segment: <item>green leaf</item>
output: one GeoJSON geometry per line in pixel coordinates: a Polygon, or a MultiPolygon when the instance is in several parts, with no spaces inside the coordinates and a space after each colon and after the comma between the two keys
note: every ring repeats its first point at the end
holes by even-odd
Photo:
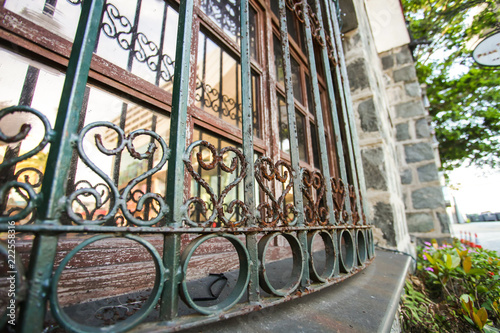
{"type": "Polygon", "coordinates": [[[470,275],[485,275],[487,273],[486,270],[479,268],[472,268],[474,269],[469,269],[471,270],[467,273],[470,275]]]}
{"type": "Polygon", "coordinates": [[[450,254],[446,254],[446,258],[445,265],[447,269],[451,269],[452,267],[452,259],[450,254]]]}

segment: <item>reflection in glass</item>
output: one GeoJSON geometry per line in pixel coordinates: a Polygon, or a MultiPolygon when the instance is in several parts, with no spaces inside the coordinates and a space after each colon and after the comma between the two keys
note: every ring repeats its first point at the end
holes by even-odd
{"type": "MultiPolygon", "coordinates": [[[[241,91],[241,67],[239,61],[233,57],[200,31],[197,64],[197,72],[196,101],[195,106],[217,117],[222,119],[226,122],[239,128],[242,126],[241,91]]],[[[254,126],[254,134],[260,135],[259,124],[258,75],[252,72],[252,90],[253,104],[254,126]]]]}
{"type": "MultiPolygon", "coordinates": [[[[228,36],[239,45],[241,36],[240,35],[240,8],[239,1],[235,0],[201,0],[201,8],[205,14],[207,14],[213,22],[217,24],[228,36]]],[[[256,30],[256,11],[250,6],[249,14],[250,36],[250,56],[256,58],[257,53],[256,30]]]]}
{"type": "MultiPolygon", "coordinates": [[[[288,116],[286,104],[285,99],[280,95],[278,95],[279,124],[279,136],[280,140],[279,144],[280,150],[284,151],[285,153],[290,154],[290,143],[289,139],[290,133],[288,125],[288,116]]],[[[297,136],[299,152],[299,156],[300,160],[307,162],[308,160],[307,156],[306,145],[305,118],[300,112],[296,111],[295,114],[296,118],[297,136]]]]}

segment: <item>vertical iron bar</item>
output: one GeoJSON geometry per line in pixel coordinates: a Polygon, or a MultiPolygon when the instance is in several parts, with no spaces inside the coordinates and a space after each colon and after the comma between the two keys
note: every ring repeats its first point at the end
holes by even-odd
{"type": "MultiPolygon", "coordinates": [[[[92,1],[84,1],[69,61],[55,125],[51,140],[51,145],[41,191],[41,199],[38,206],[38,224],[57,224],[60,213],[64,206],[64,196],[72,154],[72,145],[75,138],[91,61],[99,26],[104,0],[96,0],[92,1]]],[[[46,309],[46,299],[51,277],[57,246],[57,236],[41,234],[35,238],[28,276],[29,286],[29,291],[25,304],[21,321],[22,332],[36,332],[42,330],[46,309]]]]}
{"type": "MultiPolygon", "coordinates": [[[[281,45],[283,52],[283,66],[285,77],[285,85],[286,101],[288,118],[291,164],[293,172],[292,176],[294,180],[293,188],[294,196],[294,203],[297,213],[297,225],[301,226],[304,225],[304,209],[302,191],[302,174],[299,163],[299,153],[297,131],[292,81],[290,52],[289,47],[287,23],[286,6],[285,0],[279,0],[280,27],[281,45]]],[[[302,252],[304,267],[302,274],[301,284],[301,288],[304,288],[310,284],[309,273],[309,259],[307,247],[307,231],[298,231],[297,235],[302,247],[302,252]]]]}
{"type": "MultiPolygon", "coordinates": [[[[318,130],[318,139],[320,148],[321,168],[325,180],[326,192],[326,201],[330,218],[331,224],[335,224],[335,216],[333,208],[334,206],[333,202],[332,189],[329,182],[330,178],[330,175],[328,159],[328,150],[326,145],[326,141],[324,124],[320,98],[319,85],[317,75],[317,70],[315,60],[313,40],[311,29],[311,25],[309,17],[309,12],[310,8],[306,0],[302,2],[305,27],[306,46],[310,72],[312,82],[311,82],[313,97],[313,104],[315,112],[316,122],[316,126],[318,130]]],[[[317,12],[320,12],[319,7],[317,7],[317,12]]]]}
{"type": "Polygon", "coordinates": [[[368,216],[366,197],[366,188],[361,156],[355,120],[353,110],[348,78],[342,45],[340,30],[337,18],[334,14],[336,9],[332,7],[329,2],[324,0],[326,10],[328,17],[327,21],[330,26],[329,29],[337,65],[340,69],[340,74],[337,70],[337,79],[342,88],[340,93],[343,109],[344,119],[346,119],[346,136],[348,141],[349,153],[351,161],[356,163],[350,165],[353,170],[353,178],[354,186],[358,200],[358,211],[360,215],[364,212],[368,216]],[[363,198],[363,203],[359,201],[360,196],[358,191],[360,191],[363,198]]]}
{"type": "MultiPolygon", "coordinates": [[[[255,200],[254,196],[255,192],[253,134],[253,116],[251,75],[250,52],[249,0],[241,0],[240,5],[240,31],[241,37],[240,41],[241,51],[241,95],[243,148],[243,152],[247,165],[246,175],[244,181],[244,200],[249,210],[249,213],[247,225],[252,227],[256,225],[255,217],[256,213],[255,200]]],[[[258,302],[260,290],[259,283],[259,273],[257,239],[257,233],[249,233],[246,237],[248,250],[251,264],[250,271],[250,280],[248,288],[248,297],[250,302],[258,302]]]]}
{"type": "Polygon", "coordinates": [[[302,195],[302,182],[299,161],[299,152],[297,132],[292,81],[290,53],[289,47],[285,0],[279,0],[280,22],[280,30],[281,44],[283,52],[283,68],[285,76],[285,84],[286,102],[288,118],[290,148],[291,164],[294,174],[292,175],[294,180],[293,190],[294,194],[294,204],[297,211],[297,222],[300,227],[304,224],[304,209],[302,195]]]}
{"type": "MultiPolygon", "coordinates": [[[[178,227],[182,225],[182,213],[184,186],[184,166],[182,158],[186,148],[186,134],[189,87],[190,64],[193,18],[193,0],[180,1],[179,18],[174,75],[172,106],[169,144],[171,153],[168,163],[167,190],[166,199],[169,209],[167,217],[167,224],[172,227],[178,227]]],[[[165,284],[162,296],[160,312],[160,320],[171,320],[176,317],[178,308],[178,284],[180,280],[180,246],[181,242],[180,234],[166,234],[164,241],[163,262],[168,271],[168,279],[165,284]]]]}
{"type": "MultiPolygon", "coordinates": [[[[343,179],[347,184],[348,180],[346,166],[346,162],[344,158],[344,151],[341,137],[341,131],[339,121],[340,116],[337,108],[335,92],[335,87],[332,79],[332,75],[329,58],[326,47],[326,42],[325,27],[323,27],[323,22],[320,3],[316,0],[315,4],[317,9],[318,20],[321,27],[320,31],[320,35],[325,44],[322,48],[322,57],[325,73],[331,113],[334,129],[335,140],[339,162],[341,179],[343,179]]],[[[345,202],[346,210],[350,217],[352,214],[348,194],[345,202]]],[[[343,214],[338,214],[341,221],[343,214]]],[[[346,187],[346,193],[348,193],[348,187],[346,187]]],[[[338,71],[334,71],[338,74],[338,71]]]]}
{"type": "MultiPolygon", "coordinates": [[[[113,177],[114,183],[118,188],[119,184],[119,176],[121,164],[121,160],[122,152],[120,151],[115,155],[113,169],[113,177]]],[[[126,121],[127,114],[128,104],[124,102],[122,102],[122,110],[120,116],[120,120],[119,127],[123,130],[125,129],[126,121]]]]}

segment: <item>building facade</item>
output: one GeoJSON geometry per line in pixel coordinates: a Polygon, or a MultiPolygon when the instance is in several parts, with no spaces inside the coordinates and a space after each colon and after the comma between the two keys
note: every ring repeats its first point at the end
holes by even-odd
{"type": "MultiPolygon", "coordinates": [[[[324,0],[241,0],[151,0],[109,1],[54,0],[26,1],[2,0],[0,4],[0,152],[3,157],[0,174],[2,253],[9,251],[9,239],[15,239],[18,252],[12,264],[16,271],[15,310],[23,332],[43,331],[48,303],[50,316],[65,329],[91,331],[104,324],[112,331],[126,331],[140,324],[146,331],[151,315],[172,330],[240,314],[289,300],[341,281],[366,268],[374,258],[374,244],[412,251],[410,235],[439,237],[446,234],[444,208],[439,200],[436,157],[403,26],[397,25],[398,43],[385,45],[376,35],[373,0],[336,3],[324,0]],[[270,277],[272,263],[286,258],[291,261],[286,270],[270,277]],[[195,298],[193,286],[204,280],[212,296],[195,298]],[[91,319],[81,315],[89,300],[97,308],[91,319]],[[130,304],[141,304],[141,309],[127,307],[115,295],[129,295],[130,304]],[[219,294],[211,289],[218,283],[224,283],[219,294]],[[101,306],[104,297],[117,304],[101,306]]],[[[398,2],[390,7],[395,18],[402,18],[398,2]]]]}

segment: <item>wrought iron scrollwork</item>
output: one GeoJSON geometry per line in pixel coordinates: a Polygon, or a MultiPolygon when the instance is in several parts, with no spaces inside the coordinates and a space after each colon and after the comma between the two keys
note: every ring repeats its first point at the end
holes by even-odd
{"type": "MultiPolygon", "coordinates": [[[[39,143],[32,149],[20,155],[16,153],[9,156],[5,156],[0,166],[0,172],[2,175],[4,183],[0,186],[0,206],[4,210],[0,219],[0,223],[4,223],[8,221],[19,221],[31,215],[27,223],[31,223],[35,217],[34,213],[38,196],[35,190],[40,188],[43,177],[43,172],[33,167],[28,167],[20,169],[9,177],[8,174],[15,165],[20,162],[25,161],[41,152],[50,141],[53,133],[50,123],[46,116],[34,109],[26,106],[14,106],[0,110],[0,123],[9,115],[20,113],[26,113],[37,118],[43,124],[43,135],[39,143]],[[14,190],[18,198],[26,202],[24,207],[17,205],[13,207],[8,207],[8,201],[10,190],[14,190]]],[[[8,135],[2,131],[0,126],[0,141],[10,144],[16,144],[21,145],[24,140],[27,139],[32,129],[32,125],[28,123],[24,123],[20,127],[17,133],[13,135],[8,135]]]]}
{"type": "Polygon", "coordinates": [[[190,217],[190,209],[193,205],[197,205],[201,210],[202,215],[206,216],[208,211],[207,204],[201,197],[191,197],[185,203],[183,208],[184,220],[189,226],[200,226],[207,227],[218,223],[223,226],[228,227],[233,227],[244,226],[248,218],[249,211],[247,205],[242,201],[237,199],[232,201],[226,206],[224,200],[230,191],[236,187],[246,175],[247,162],[243,154],[239,149],[232,147],[228,147],[222,148],[218,153],[214,146],[206,141],[201,140],[192,143],[187,149],[184,155],[183,160],[187,170],[191,176],[206,192],[209,196],[213,208],[210,216],[204,222],[195,222],[190,217]],[[209,171],[218,168],[223,172],[230,173],[237,171],[235,179],[218,194],[198,172],[194,170],[192,159],[193,150],[199,146],[199,150],[196,154],[196,161],[201,169],[209,171]],[[233,215],[236,206],[241,210],[239,214],[239,220],[235,221],[226,217],[226,213],[233,215]],[[230,152],[237,155],[233,157],[229,166],[224,162],[224,155],[230,152]],[[210,151],[210,162],[205,162],[201,151],[210,151]]]}
{"type": "Polygon", "coordinates": [[[71,220],[78,224],[103,224],[113,219],[120,209],[124,219],[134,225],[145,226],[150,226],[158,222],[169,210],[161,195],[154,193],[140,193],[138,198],[134,187],[160,170],[166,162],[170,152],[164,140],[155,132],[143,129],[135,130],[128,135],[118,126],[109,122],[94,122],[83,128],[76,143],[80,159],[105,182],[93,186],[88,182],[80,182],[79,185],[86,184],[86,187],[78,188],[67,197],[67,213],[71,220]],[[95,134],[95,143],[98,150],[109,157],[121,153],[126,149],[134,159],[143,160],[152,158],[158,148],[157,143],[161,148],[161,157],[157,164],[146,172],[130,180],[126,187],[120,191],[107,174],[100,169],[89,157],[85,151],[83,141],[88,132],[98,127],[104,127],[115,131],[118,136],[117,148],[109,149],[104,147],[100,134],[95,134]],[[158,207],[157,215],[149,219],[139,218],[128,207],[127,203],[132,200],[136,202],[135,212],[143,210],[145,206],[153,200],[158,207]],[[145,152],[141,153],[134,146],[134,140],[143,134],[153,139],[145,152]],[[85,209],[81,212],[75,212],[74,205],[81,207],[84,202],[83,198],[94,197],[94,209],[85,209]],[[106,213],[102,209],[106,203],[108,205],[106,213]]]}
{"type": "Polygon", "coordinates": [[[329,217],[327,209],[324,205],[323,198],[325,191],[325,184],[323,175],[317,171],[311,171],[304,169],[302,173],[303,191],[304,196],[309,203],[304,205],[305,223],[310,226],[319,224],[323,226],[328,224],[328,217],[329,217]]]}
{"type": "Polygon", "coordinates": [[[349,219],[349,215],[345,208],[346,192],[346,188],[344,183],[341,178],[331,178],[331,184],[333,196],[334,207],[335,217],[338,222],[341,218],[345,222],[349,219]]]}
{"type": "Polygon", "coordinates": [[[268,157],[261,157],[256,161],[254,166],[255,170],[255,177],[260,187],[264,192],[271,203],[265,200],[258,205],[257,209],[260,213],[259,223],[265,227],[274,227],[280,224],[285,226],[290,225],[295,225],[297,213],[293,201],[288,203],[285,200],[287,195],[291,194],[293,186],[293,170],[289,163],[280,160],[275,163],[268,157]],[[278,181],[278,186],[285,187],[281,192],[280,196],[276,197],[272,188],[276,188],[275,181],[278,181]]]}
{"type": "Polygon", "coordinates": [[[304,14],[302,8],[302,0],[286,0],[286,4],[289,9],[293,12],[294,12],[300,22],[304,23],[304,14]]]}

